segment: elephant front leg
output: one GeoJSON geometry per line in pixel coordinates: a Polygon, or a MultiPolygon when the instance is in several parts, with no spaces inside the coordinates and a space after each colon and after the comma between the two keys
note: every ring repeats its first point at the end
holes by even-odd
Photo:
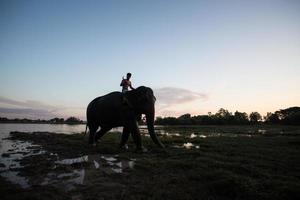
{"type": "Polygon", "coordinates": [[[133,140],[136,145],[136,148],[138,151],[143,150],[142,145],[140,132],[138,127],[138,123],[135,121],[131,122],[130,123],[130,130],[133,140]]]}

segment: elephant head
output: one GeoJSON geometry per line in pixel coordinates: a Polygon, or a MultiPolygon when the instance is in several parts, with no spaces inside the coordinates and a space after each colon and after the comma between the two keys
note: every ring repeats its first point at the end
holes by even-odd
{"type": "Polygon", "coordinates": [[[151,88],[143,86],[142,86],[130,91],[125,93],[125,94],[130,100],[133,104],[134,109],[136,113],[136,114],[140,115],[141,114],[145,114],[146,116],[146,121],[148,130],[151,137],[155,144],[156,144],[160,147],[164,147],[164,146],[158,139],[156,134],[154,130],[155,108],[155,103],[156,99],[151,88]]]}

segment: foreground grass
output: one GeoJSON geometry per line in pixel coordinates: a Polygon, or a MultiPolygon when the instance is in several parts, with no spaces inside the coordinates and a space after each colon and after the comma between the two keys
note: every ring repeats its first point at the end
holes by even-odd
{"type": "MultiPolygon", "coordinates": [[[[89,181],[84,185],[79,186],[74,190],[69,192],[50,186],[35,186],[26,190],[0,179],[0,191],[4,199],[105,199],[300,199],[300,138],[297,134],[264,136],[244,137],[225,137],[189,138],[184,135],[177,137],[161,137],[162,142],[167,146],[165,150],[157,149],[149,138],[143,137],[144,146],[150,149],[148,153],[140,154],[134,152],[134,146],[131,141],[129,151],[122,151],[118,150],[119,133],[113,133],[106,135],[96,148],[89,147],[81,134],[71,135],[44,133],[29,134],[25,133],[12,133],[12,139],[30,141],[36,144],[40,144],[45,149],[50,152],[59,154],[63,158],[70,158],[90,154],[118,154],[122,157],[133,157],[137,159],[135,169],[122,174],[114,174],[108,175],[96,171],[89,176],[89,181]],[[201,147],[198,149],[194,148],[190,149],[177,148],[173,146],[180,146],[185,142],[190,142],[201,147]]],[[[48,171],[51,160],[40,156],[23,162],[28,166],[23,170],[24,175],[34,176],[38,172],[41,176],[48,171]]]]}

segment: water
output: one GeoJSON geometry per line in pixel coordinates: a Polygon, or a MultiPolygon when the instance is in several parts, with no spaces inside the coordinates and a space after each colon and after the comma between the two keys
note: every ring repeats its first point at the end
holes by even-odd
{"type": "Polygon", "coordinates": [[[37,145],[33,145],[29,142],[19,141],[13,141],[5,139],[9,136],[10,128],[13,128],[13,126],[5,126],[4,125],[5,129],[1,129],[0,136],[0,161],[1,165],[0,170],[0,176],[1,176],[12,182],[20,185],[24,188],[29,188],[30,186],[26,177],[19,176],[18,169],[23,167],[20,164],[19,160],[27,156],[37,155],[45,153],[45,151],[41,148],[37,151],[34,150],[33,147],[40,147],[37,145]]]}
{"type": "Polygon", "coordinates": [[[91,180],[88,180],[92,177],[95,170],[100,171],[108,175],[113,174],[120,174],[124,173],[124,170],[133,169],[136,159],[131,159],[127,160],[123,159],[120,159],[118,155],[102,155],[96,154],[94,155],[87,155],[75,158],[64,159],[62,160],[57,160],[55,163],[55,167],[60,165],[71,166],[75,164],[83,164],[78,167],[67,173],[63,172],[52,172],[48,173],[44,179],[40,183],[40,185],[48,185],[46,184],[58,185],[65,188],[67,190],[71,190],[77,187],[75,185],[82,185],[91,180]]]}
{"type": "MultiPolygon", "coordinates": [[[[31,132],[50,132],[63,133],[68,134],[81,133],[85,131],[86,125],[82,124],[77,125],[57,124],[20,124],[10,123],[4,124],[6,123],[0,123],[0,132],[1,134],[6,133],[8,133],[12,131],[31,132]]],[[[117,128],[115,128],[110,131],[122,131],[121,127],[117,128]]]]}
{"type": "MultiPolygon", "coordinates": [[[[19,185],[23,188],[30,188],[32,183],[42,185],[56,185],[59,187],[63,187],[67,190],[72,190],[78,185],[83,184],[88,180],[89,174],[93,172],[93,170],[100,170],[107,174],[115,173],[120,174],[124,172],[124,170],[133,169],[136,159],[131,159],[127,160],[121,159],[116,155],[106,156],[108,155],[86,155],[81,157],[59,160],[59,156],[50,152],[46,152],[40,145],[34,145],[29,142],[8,140],[9,133],[13,131],[28,132],[52,132],[70,134],[81,133],[85,131],[85,125],[48,124],[16,124],[10,123],[8,124],[0,124],[0,175],[15,184],[19,185]],[[28,156],[39,155],[48,153],[51,156],[56,156],[57,160],[55,162],[54,169],[61,165],[65,166],[79,164],[76,169],[74,169],[70,172],[51,171],[44,177],[40,179],[31,180],[32,177],[26,177],[19,175],[19,171],[23,166],[20,165],[20,160],[28,156]]],[[[122,131],[122,128],[116,128],[111,131],[122,131]]]]}

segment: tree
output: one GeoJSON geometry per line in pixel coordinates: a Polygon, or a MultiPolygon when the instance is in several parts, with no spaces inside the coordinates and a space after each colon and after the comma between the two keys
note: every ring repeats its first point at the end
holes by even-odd
{"type": "MultiPolygon", "coordinates": [[[[227,110],[222,107],[215,115],[210,112],[206,115],[202,115],[192,116],[188,113],[181,116],[177,118],[173,117],[156,117],[156,124],[163,125],[218,125],[227,124],[225,125],[235,124],[239,125],[248,124],[250,121],[252,125],[253,124],[257,123],[262,120],[262,116],[257,112],[252,112],[248,117],[247,113],[237,111],[233,114],[227,110]]],[[[289,108],[280,110],[273,113],[269,112],[264,118],[264,123],[277,124],[300,125],[300,107],[291,107],[289,108]]]]}
{"type": "Polygon", "coordinates": [[[218,117],[222,118],[226,118],[230,116],[231,114],[229,111],[223,108],[219,109],[219,110],[215,115],[218,117]]]}
{"type": "Polygon", "coordinates": [[[63,123],[64,121],[64,119],[62,118],[56,118],[58,117],[48,120],[52,123],[63,123]]]}
{"type": "Polygon", "coordinates": [[[177,118],[173,117],[167,117],[161,118],[163,117],[157,117],[155,123],[159,125],[177,125],[179,124],[177,118]]]}
{"type": "Polygon", "coordinates": [[[234,120],[234,118],[232,114],[232,113],[225,109],[221,108],[215,115],[216,119],[216,123],[219,124],[232,124],[234,120]]]}
{"type": "Polygon", "coordinates": [[[183,120],[190,119],[191,118],[191,114],[187,113],[187,114],[182,115],[179,117],[178,118],[178,119],[183,120]]]}
{"type": "Polygon", "coordinates": [[[66,119],[65,122],[68,123],[81,123],[82,121],[78,118],[74,117],[70,117],[66,119]]]}
{"type": "Polygon", "coordinates": [[[291,107],[289,108],[280,110],[275,112],[275,113],[278,117],[280,119],[281,123],[289,125],[300,125],[300,107],[291,107]]]}
{"type": "Polygon", "coordinates": [[[181,115],[181,116],[177,118],[179,124],[182,125],[191,125],[192,123],[192,121],[191,114],[187,113],[188,114],[181,115]]]}
{"type": "Polygon", "coordinates": [[[4,122],[9,121],[9,119],[5,117],[0,117],[0,121],[6,121],[4,122]]]}
{"type": "Polygon", "coordinates": [[[235,124],[245,124],[249,123],[249,121],[247,113],[243,112],[238,112],[237,110],[234,114],[234,118],[235,124]]]}
{"type": "Polygon", "coordinates": [[[250,122],[255,123],[256,123],[263,118],[262,117],[258,112],[252,112],[251,114],[250,112],[249,119],[250,117],[250,122]]]}
{"type": "Polygon", "coordinates": [[[265,121],[266,123],[275,124],[279,124],[280,122],[279,116],[278,115],[274,113],[269,112],[268,112],[266,117],[265,115],[265,121]]]}

